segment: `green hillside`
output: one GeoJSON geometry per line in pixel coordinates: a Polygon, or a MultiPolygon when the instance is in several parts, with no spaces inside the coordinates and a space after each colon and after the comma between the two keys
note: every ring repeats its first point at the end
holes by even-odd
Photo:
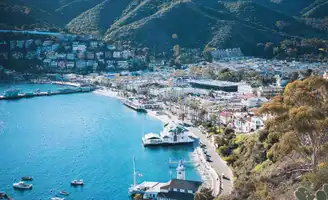
{"type": "Polygon", "coordinates": [[[156,52],[171,52],[174,45],[178,44],[183,48],[195,48],[201,50],[207,45],[219,48],[241,47],[242,51],[247,55],[257,55],[262,56],[263,50],[259,50],[259,44],[265,44],[271,42],[277,45],[283,40],[294,38],[317,38],[326,39],[327,35],[320,29],[305,25],[303,21],[299,19],[302,15],[306,17],[324,17],[328,0],[254,0],[250,1],[232,0],[125,0],[49,0],[45,1],[33,0],[3,0],[0,23],[4,29],[32,29],[40,26],[48,30],[52,27],[64,29],[77,34],[95,34],[103,36],[104,40],[110,42],[117,42],[135,47],[147,47],[156,52]],[[25,8],[29,9],[29,14],[24,13],[25,8]],[[173,33],[178,37],[172,38],[173,33]]]}
{"type": "Polygon", "coordinates": [[[73,33],[84,34],[91,34],[89,33],[97,34],[101,34],[105,32],[113,23],[115,19],[121,15],[122,11],[128,4],[131,0],[106,0],[101,3],[83,13],[68,23],[67,27],[69,31],[73,33]]]}

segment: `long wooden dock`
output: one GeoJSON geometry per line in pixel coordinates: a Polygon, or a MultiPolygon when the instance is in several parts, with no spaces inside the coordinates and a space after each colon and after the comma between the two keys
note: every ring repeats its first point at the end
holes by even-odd
{"type": "Polygon", "coordinates": [[[48,92],[43,92],[25,93],[19,94],[16,96],[0,96],[0,100],[13,100],[17,99],[28,98],[44,96],[62,95],[66,94],[83,93],[91,92],[95,90],[94,88],[79,88],[75,89],[63,90],[58,91],[48,92]]]}

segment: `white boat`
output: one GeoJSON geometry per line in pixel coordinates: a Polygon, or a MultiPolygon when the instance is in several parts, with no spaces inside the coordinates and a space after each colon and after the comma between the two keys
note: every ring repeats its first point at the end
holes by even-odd
{"type": "Polygon", "coordinates": [[[12,186],[16,189],[22,189],[23,190],[32,189],[32,184],[26,184],[22,181],[21,181],[17,183],[12,184],[14,185],[12,186]]]}
{"type": "Polygon", "coordinates": [[[65,198],[54,197],[52,198],[50,199],[52,200],[65,200],[65,198]]]}
{"type": "Polygon", "coordinates": [[[159,145],[170,145],[187,144],[191,144],[195,142],[195,138],[192,137],[187,129],[180,125],[178,124],[172,123],[170,124],[166,124],[163,131],[159,134],[152,133],[146,134],[143,138],[142,136],[142,141],[144,146],[159,145]]]}
{"type": "Polygon", "coordinates": [[[71,185],[75,186],[79,186],[79,185],[83,186],[84,184],[83,180],[78,180],[80,181],[77,180],[75,180],[71,182],[71,185]]]}

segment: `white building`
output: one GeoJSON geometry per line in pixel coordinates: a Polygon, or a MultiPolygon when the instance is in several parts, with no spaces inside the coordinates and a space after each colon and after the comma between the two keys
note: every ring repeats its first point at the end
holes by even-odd
{"type": "Polygon", "coordinates": [[[122,57],[121,52],[117,51],[114,51],[113,54],[113,58],[121,58],[122,57]]]}
{"type": "Polygon", "coordinates": [[[284,88],[280,86],[269,86],[265,87],[259,87],[258,92],[257,90],[257,94],[260,98],[261,96],[268,97],[272,97],[283,93],[284,88]]]}
{"type": "Polygon", "coordinates": [[[248,108],[259,107],[263,104],[269,101],[268,100],[268,99],[264,97],[256,98],[258,97],[251,97],[253,98],[249,98],[245,100],[242,100],[242,105],[248,108]]]}

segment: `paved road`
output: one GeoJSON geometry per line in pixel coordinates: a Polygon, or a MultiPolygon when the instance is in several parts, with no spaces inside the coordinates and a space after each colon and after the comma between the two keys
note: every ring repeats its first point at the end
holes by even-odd
{"type": "Polygon", "coordinates": [[[230,180],[222,179],[222,185],[221,183],[222,190],[221,194],[230,194],[233,189],[233,184],[232,179],[233,175],[231,170],[228,166],[225,161],[223,161],[219,155],[218,155],[214,146],[210,143],[205,134],[202,134],[198,128],[190,128],[189,130],[193,133],[198,137],[200,138],[201,142],[207,146],[207,152],[211,157],[212,162],[210,164],[215,171],[221,176],[223,172],[225,176],[230,178],[230,180]]]}

